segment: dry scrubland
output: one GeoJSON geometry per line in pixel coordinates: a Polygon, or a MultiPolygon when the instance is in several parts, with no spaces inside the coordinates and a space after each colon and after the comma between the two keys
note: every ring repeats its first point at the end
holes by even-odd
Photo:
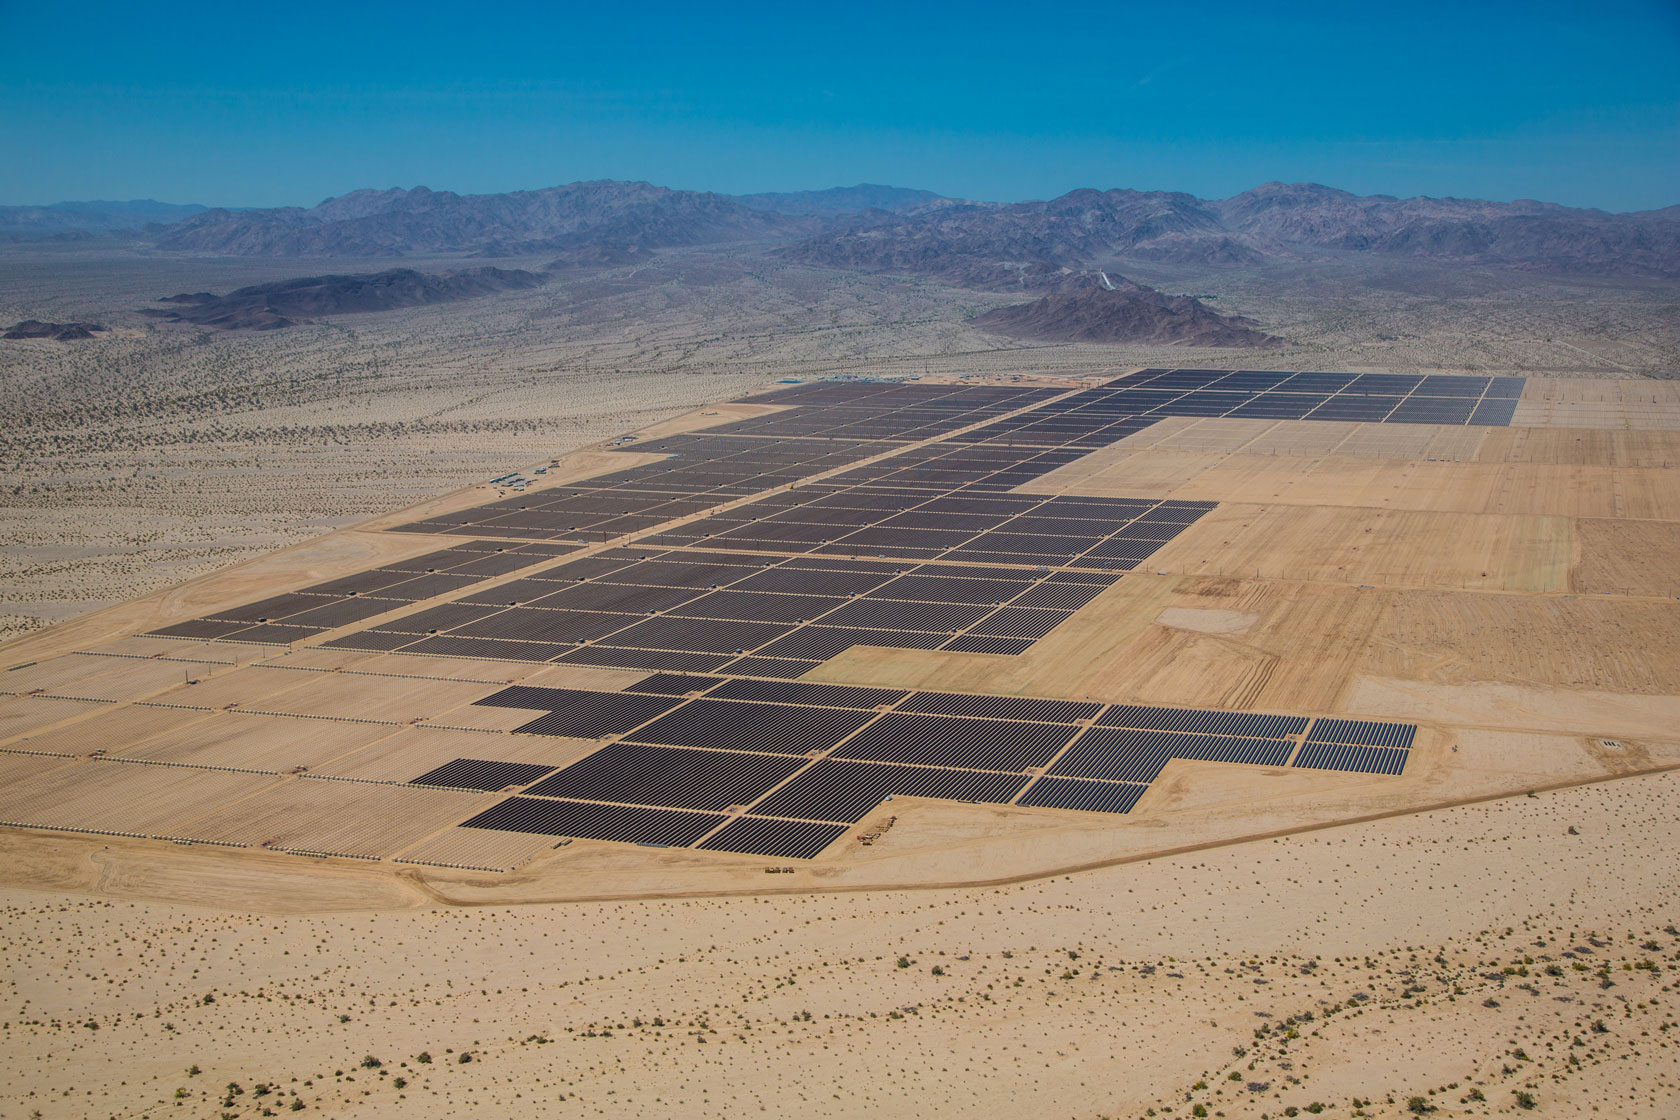
{"type": "MultiPolygon", "coordinates": [[[[1349,826],[1001,888],[307,914],[221,912],[124,899],[12,889],[0,893],[9,962],[3,995],[3,1114],[54,1117],[255,1115],[292,1110],[350,1116],[742,1116],[762,1112],[825,1116],[1197,1116],[1413,1116],[1413,1097],[1436,1116],[1673,1117],[1680,1106],[1680,915],[1672,889],[1679,777],[1668,774],[1349,826]]],[[[118,847],[56,858],[10,837],[6,858],[101,868],[118,847]]],[[[284,911],[284,890],[260,901],[284,911]]]]}
{"type": "MultiPolygon", "coordinates": [[[[116,329],[83,343],[21,342],[0,346],[0,585],[0,636],[22,633],[422,499],[745,391],[776,377],[858,372],[985,374],[1196,363],[1244,365],[1251,355],[1160,347],[1017,346],[966,325],[968,316],[1021,297],[960,291],[929,282],[828,272],[738,254],[688,253],[652,265],[566,279],[538,291],[377,315],[350,316],[265,334],[225,334],[157,324],[132,312],[173,291],[219,290],[290,276],[389,267],[459,267],[460,261],[260,261],[150,256],[70,248],[0,248],[0,321],[90,319],[116,329]]],[[[1625,377],[1680,367],[1680,335],[1672,287],[1555,282],[1524,275],[1348,259],[1300,269],[1173,271],[1138,265],[1133,274],[1169,289],[1216,295],[1219,309],[1249,315],[1298,345],[1266,360],[1290,368],[1387,368],[1625,377]]],[[[503,267],[540,267],[543,261],[519,259],[503,267]]]]}

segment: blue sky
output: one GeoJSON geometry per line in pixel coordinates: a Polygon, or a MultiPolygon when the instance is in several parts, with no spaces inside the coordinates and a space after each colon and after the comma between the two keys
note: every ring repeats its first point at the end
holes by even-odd
{"type": "Polygon", "coordinates": [[[447,4],[119,5],[96,2],[70,7],[0,0],[0,204],[143,197],[224,205],[307,205],[357,187],[415,186],[483,193],[608,177],[735,193],[881,181],[980,199],[1046,198],[1079,186],[1173,189],[1220,198],[1268,180],[1315,181],[1363,193],[1525,197],[1625,211],[1680,203],[1680,2],[1404,4],[962,4],[447,4]]]}

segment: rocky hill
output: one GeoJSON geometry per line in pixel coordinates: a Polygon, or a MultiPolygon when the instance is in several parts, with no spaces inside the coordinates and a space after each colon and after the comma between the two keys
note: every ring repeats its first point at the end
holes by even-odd
{"type": "Polygon", "coordinates": [[[143,313],[156,318],[222,329],[271,330],[328,315],[372,312],[470,299],[503,291],[534,288],[546,282],[546,276],[528,271],[485,267],[432,275],[407,268],[374,273],[309,277],[246,287],[219,297],[207,292],[177,294],[158,300],[174,307],[143,309],[143,313]]]}
{"type": "Polygon", "coordinates": [[[1282,340],[1255,329],[1251,320],[1219,314],[1191,296],[1171,296],[1129,281],[1114,279],[1110,287],[1096,284],[1066,288],[1029,303],[996,309],[974,319],[975,324],[990,332],[1018,338],[1062,342],[1176,344],[1228,348],[1269,348],[1284,345],[1282,340]]]}
{"type": "Polygon", "coordinates": [[[47,339],[59,341],[72,341],[92,338],[95,332],[104,332],[107,328],[99,324],[88,322],[55,323],[30,319],[21,321],[5,331],[0,337],[7,340],[47,339]]]}

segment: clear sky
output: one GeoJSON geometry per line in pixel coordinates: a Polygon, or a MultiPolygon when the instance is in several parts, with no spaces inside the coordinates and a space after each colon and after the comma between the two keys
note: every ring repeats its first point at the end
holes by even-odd
{"type": "Polygon", "coordinates": [[[1680,0],[1439,4],[1301,3],[835,3],[408,3],[56,4],[0,0],[0,204],[145,197],[221,205],[308,205],[357,187],[415,186],[485,193],[605,177],[735,193],[882,182],[983,199],[1046,198],[1079,186],[1175,189],[1220,198],[1269,180],[1316,181],[1362,193],[1525,197],[1625,211],[1680,203],[1680,0]]]}

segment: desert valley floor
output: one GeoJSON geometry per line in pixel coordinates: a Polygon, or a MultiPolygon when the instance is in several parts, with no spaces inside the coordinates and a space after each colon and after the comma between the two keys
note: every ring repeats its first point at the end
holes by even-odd
{"type": "Polygon", "coordinates": [[[1680,746],[1680,382],[1149,367],[1062,375],[805,380],[745,396],[10,642],[0,652],[0,867],[12,939],[1,1116],[247,1115],[270,1109],[554,1115],[799,1111],[815,1115],[993,1114],[1290,1116],[1505,1112],[1674,1117],[1680,1097],[1668,971],[1677,966],[1673,801],[1680,746]]]}

